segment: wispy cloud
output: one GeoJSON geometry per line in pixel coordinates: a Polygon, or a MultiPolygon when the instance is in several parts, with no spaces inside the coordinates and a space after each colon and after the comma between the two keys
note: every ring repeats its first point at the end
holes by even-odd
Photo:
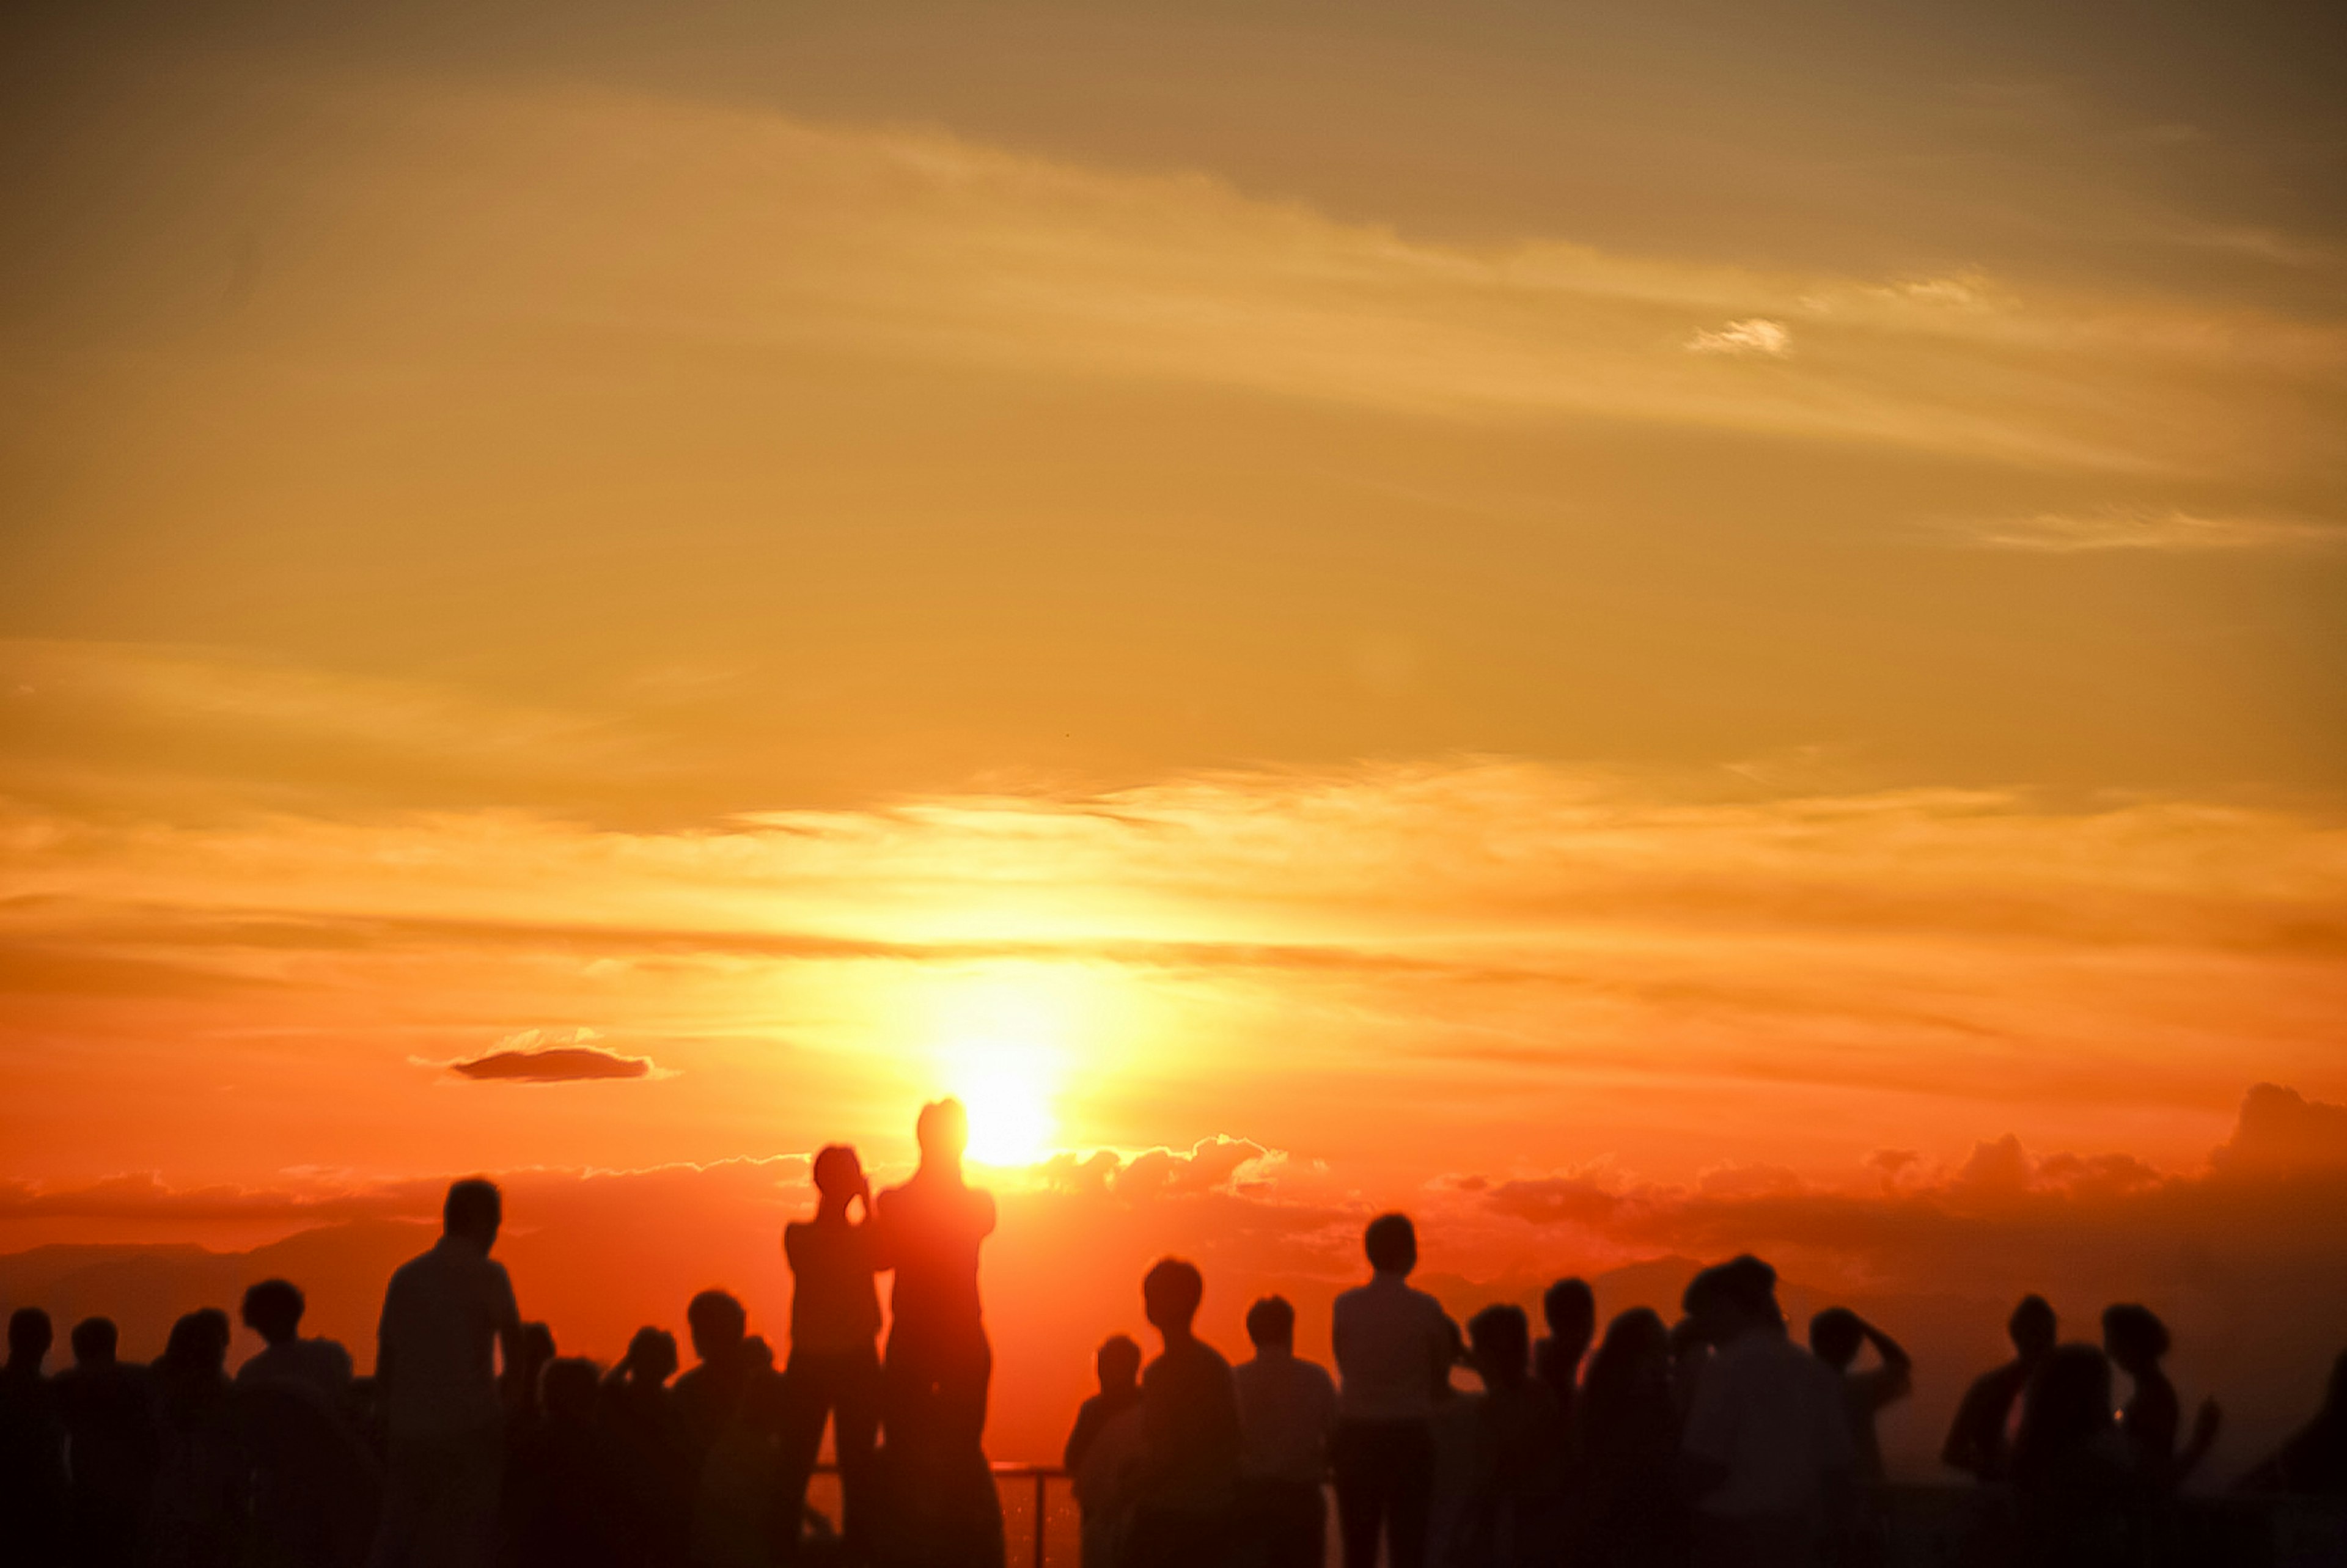
{"type": "Polygon", "coordinates": [[[1758,355],[1783,359],[1792,353],[1792,335],[1781,323],[1766,319],[1755,318],[1730,323],[1716,329],[1699,331],[1687,340],[1686,350],[1699,354],[1730,355],[1758,355]]]}
{"type": "Polygon", "coordinates": [[[1948,530],[1953,536],[1980,548],[2053,554],[2121,552],[2181,553],[2327,549],[2347,541],[2347,527],[2236,515],[2208,516],[2179,509],[2112,507],[2097,511],[2040,514],[1966,524],[1948,530]]]}

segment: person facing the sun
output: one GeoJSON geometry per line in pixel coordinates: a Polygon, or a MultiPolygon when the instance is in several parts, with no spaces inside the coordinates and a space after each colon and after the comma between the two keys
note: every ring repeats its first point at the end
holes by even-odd
{"type": "Polygon", "coordinates": [[[907,1181],[880,1194],[874,1209],[874,1264],[893,1272],[891,1317],[882,1373],[884,1454],[895,1504],[934,1506],[938,1518],[895,1521],[896,1527],[951,1539],[992,1562],[1001,1561],[1001,1516],[981,1450],[992,1361],[979,1291],[979,1253],[998,1222],[993,1195],[967,1183],[962,1163],[969,1139],[968,1115],[960,1102],[948,1097],[923,1106],[917,1122],[920,1163],[907,1181]]]}
{"type": "Polygon", "coordinates": [[[783,1434],[783,1505],[791,1520],[799,1517],[827,1419],[832,1425],[843,1494],[844,1531],[852,1553],[862,1558],[874,1507],[871,1468],[880,1412],[881,1370],[875,1346],[882,1324],[876,1286],[871,1188],[854,1148],[835,1143],[816,1153],[811,1169],[819,1204],[812,1220],[792,1222],[784,1232],[784,1250],[794,1278],[788,1376],[798,1391],[783,1434]],[[851,1218],[851,1207],[862,1204],[862,1220],[851,1218]]]}

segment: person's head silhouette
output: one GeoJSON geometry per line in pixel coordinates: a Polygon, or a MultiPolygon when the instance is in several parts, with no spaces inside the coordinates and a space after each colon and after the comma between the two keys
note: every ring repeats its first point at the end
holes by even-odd
{"type": "Polygon", "coordinates": [[[1472,1366],[1488,1389],[1512,1389],[1522,1385],[1528,1374],[1530,1337],[1528,1318],[1521,1307],[1504,1303],[1484,1307],[1471,1318],[1467,1326],[1472,1366]]]}
{"type": "Polygon", "coordinates": [[[1414,1271],[1418,1261],[1418,1245],[1413,1224],[1405,1214],[1390,1213],[1373,1218],[1364,1232],[1364,1247],[1368,1261],[1376,1273],[1406,1276],[1414,1271]]]}
{"type": "Polygon", "coordinates": [[[217,1307],[205,1307],[184,1315],[174,1322],[160,1363],[169,1372],[199,1378],[218,1378],[222,1372],[231,1333],[226,1314],[217,1307]]]}
{"type": "Polygon", "coordinates": [[[868,1191],[859,1158],[854,1147],[836,1143],[821,1149],[813,1161],[812,1180],[826,1210],[844,1210],[852,1200],[868,1191]]]}
{"type": "Polygon", "coordinates": [[[2106,1350],[2112,1361],[2132,1376],[2156,1370],[2171,1346],[2166,1325],[2148,1308],[2137,1304],[2118,1304],[2106,1308],[2101,1319],[2106,1350]]]}
{"type": "Polygon", "coordinates": [[[495,1184],[484,1178],[469,1178],[451,1184],[443,1204],[444,1234],[476,1245],[485,1255],[493,1248],[502,1222],[502,1195],[495,1184]]]}
{"type": "Polygon", "coordinates": [[[1245,1320],[1245,1327],[1251,1344],[1261,1353],[1276,1356],[1291,1355],[1293,1350],[1296,1315],[1292,1305],[1277,1294],[1256,1300],[1249,1308],[1245,1320]]]}
{"type": "Polygon", "coordinates": [[[245,1291],[240,1311],[243,1322],[271,1346],[290,1343],[298,1337],[298,1328],[305,1308],[304,1296],[296,1286],[279,1277],[257,1283],[245,1291]]]}
{"type": "Polygon", "coordinates": [[[1184,1260],[1168,1256],[1152,1267],[1142,1282],[1145,1318],[1170,1339],[1186,1338],[1203,1296],[1203,1278],[1196,1267],[1184,1260]]]}
{"type": "Polygon", "coordinates": [[[600,1378],[594,1362],[583,1358],[558,1358],[548,1360],[538,1376],[539,1406],[552,1424],[573,1429],[585,1429],[594,1422],[600,1378]]]}
{"type": "Polygon", "coordinates": [[[2058,1333],[2058,1322],[2053,1307],[2040,1296],[2032,1294],[2024,1296],[2016,1306],[2008,1321],[2008,1335],[2023,1365],[2033,1366],[2055,1347],[2058,1333]]]}
{"type": "Polygon", "coordinates": [[[1592,1387],[1603,1385],[1607,1379],[1627,1379],[1639,1371],[1659,1374],[1666,1366],[1670,1352],[1670,1330],[1652,1308],[1641,1307],[1624,1309],[1611,1321],[1590,1365],[1589,1380],[1592,1387]]]}
{"type": "Polygon", "coordinates": [[[116,1324],[109,1318],[101,1316],[84,1318],[71,1331],[70,1341],[77,1365],[94,1368],[113,1365],[118,1356],[118,1335],[116,1324]]]}
{"type": "Polygon", "coordinates": [[[1096,1354],[1095,1368],[1100,1389],[1106,1395],[1132,1390],[1138,1381],[1143,1358],[1139,1345],[1127,1336],[1120,1334],[1110,1337],[1101,1345],[1096,1354]]]}
{"type": "Polygon", "coordinates": [[[727,1291],[713,1288],[698,1293],[688,1305],[687,1317],[690,1334],[698,1358],[704,1363],[725,1360],[740,1350],[746,1336],[746,1314],[741,1303],[727,1291]]]}
{"type": "Polygon", "coordinates": [[[1864,1326],[1858,1315],[1847,1307],[1834,1307],[1819,1312],[1812,1317],[1809,1329],[1809,1344],[1814,1354],[1837,1370],[1846,1371],[1854,1360],[1863,1340],[1864,1326]]]}
{"type": "Polygon", "coordinates": [[[917,1119],[917,1137],[923,1166],[948,1170],[958,1170],[969,1143],[969,1127],[966,1109],[958,1099],[948,1097],[923,1105],[917,1119]]]}
{"type": "Polygon", "coordinates": [[[1683,1309],[1705,1339],[1721,1346],[1750,1328],[1781,1326],[1782,1318],[1775,1299],[1776,1272],[1770,1265],[1748,1254],[1699,1271],[1683,1294],[1683,1309]]]}
{"type": "Polygon", "coordinates": [[[664,1384],[678,1369],[680,1359],[674,1337],[667,1330],[654,1327],[644,1327],[635,1332],[620,1366],[632,1382],[657,1387],[664,1384]]]}
{"type": "Polygon", "coordinates": [[[1562,1345],[1585,1350],[1594,1336],[1596,1313],[1594,1290],[1583,1279],[1569,1276],[1552,1284],[1542,1296],[1542,1314],[1551,1336],[1562,1345]]]}
{"type": "Polygon", "coordinates": [[[19,1307],[11,1315],[8,1325],[8,1368],[24,1375],[37,1376],[41,1366],[54,1341],[54,1327],[46,1312],[36,1307],[19,1307]]]}

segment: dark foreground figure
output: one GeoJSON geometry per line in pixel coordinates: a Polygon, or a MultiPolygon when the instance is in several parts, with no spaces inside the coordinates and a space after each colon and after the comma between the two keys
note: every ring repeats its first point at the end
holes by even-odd
{"type": "MultiPolygon", "coordinates": [[[[1068,1447],[1086,1568],[1319,1568],[1333,1509],[1347,1563],[1457,1568],[1874,1568],[1925,1559],[1954,1568],[2250,1568],[2347,1561],[2347,1356],[2339,1360],[2314,1418],[2240,1482],[2255,1498],[2179,1498],[2220,1431],[2213,1403],[2192,1418],[2166,1370],[2168,1329],[2141,1305],[2110,1307],[2099,1344],[2059,1343],[2052,1309],[2031,1296],[2012,1316],[2015,1359],[1975,1380],[1947,1439],[1946,1460],[1975,1483],[1953,1522],[1901,1540],[1879,1484],[1874,1419],[1909,1386],[1908,1355],[1885,1332],[1840,1307],[1818,1314],[1806,1348],[1788,1336],[1770,1266],[1747,1255],[1700,1272],[1674,1326],[1643,1307],[1615,1315],[1583,1366],[1597,1314],[1586,1287],[1563,1280],[1544,1303],[1550,1335],[1535,1347],[1522,1309],[1502,1302],[1475,1313],[1463,1337],[1434,1298],[1410,1287],[1417,1235],[1405,1216],[1381,1215],[1365,1235],[1372,1278],[1334,1305],[1337,1382],[1296,1351],[1296,1310],[1272,1296],[1246,1314],[1254,1357],[1235,1368],[1194,1330],[1208,1282],[1191,1263],[1164,1259],[1143,1281],[1143,1307],[1163,1347],[1144,1371],[1132,1340],[1112,1336],[1068,1447]]],[[[697,1364],[680,1378],[675,1338],[648,1327],[610,1372],[558,1351],[548,1327],[524,1322],[495,1249],[503,1199],[483,1180],[451,1187],[439,1244],[396,1272],[385,1295],[374,1378],[356,1378],[341,1346],[302,1337],[300,1288],[265,1280],[246,1294],[241,1315],[266,1347],[229,1377],[230,1317],[212,1307],[182,1316],[151,1366],[122,1363],[113,1324],[94,1317],[73,1327],[70,1368],[48,1373],[55,1327],[37,1307],[14,1313],[0,1384],[0,1563],[10,1568],[361,1568],[367,1563],[533,1568],[1000,1568],[1004,1521],[981,1446],[990,1369],[977,1267],[996,1209],[963,1179],[960,1108],[946,1102],[922,1113],[920,1171],[871,1204],[852,1151],[828,1149],[818,1162],[818,1210],[784,1243],[798,1285],[785,1367],[725,1290],[702,1291],[687,1308],[697,1364]],[[804,1507],[807,1473],[827,1427],[845,1473],[845,1532],[804,1507]],[[880,1358],[876,1275],[894,1271],[895,1319],[880,1358]]]]}

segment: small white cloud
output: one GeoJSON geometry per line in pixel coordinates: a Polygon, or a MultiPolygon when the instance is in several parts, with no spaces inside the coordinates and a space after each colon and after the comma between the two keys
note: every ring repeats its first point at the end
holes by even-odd
{"type": "Polygon", "coordinates": [[[1727,323],[1720,328],[1698,332],[1684,344],[1689,352],[1704,354],[1785,357],[1791,353],[1791,333],[1780,323],[1764,319],[1755,318],[1727,323]]]}
{"type": "Polygon", "coordinates": [[[2347,530],[2304,522],[2239,517],[2208,517],[2173,509],[2111,508],[2086,513],[2050,513],[1965,525],[1957,529],[1970,543],[1986,548],[2052,553],[2077,553],[2117,551],[2198,552],[2266,548],[2318,548],[2347,538],[2347,530]]]}

